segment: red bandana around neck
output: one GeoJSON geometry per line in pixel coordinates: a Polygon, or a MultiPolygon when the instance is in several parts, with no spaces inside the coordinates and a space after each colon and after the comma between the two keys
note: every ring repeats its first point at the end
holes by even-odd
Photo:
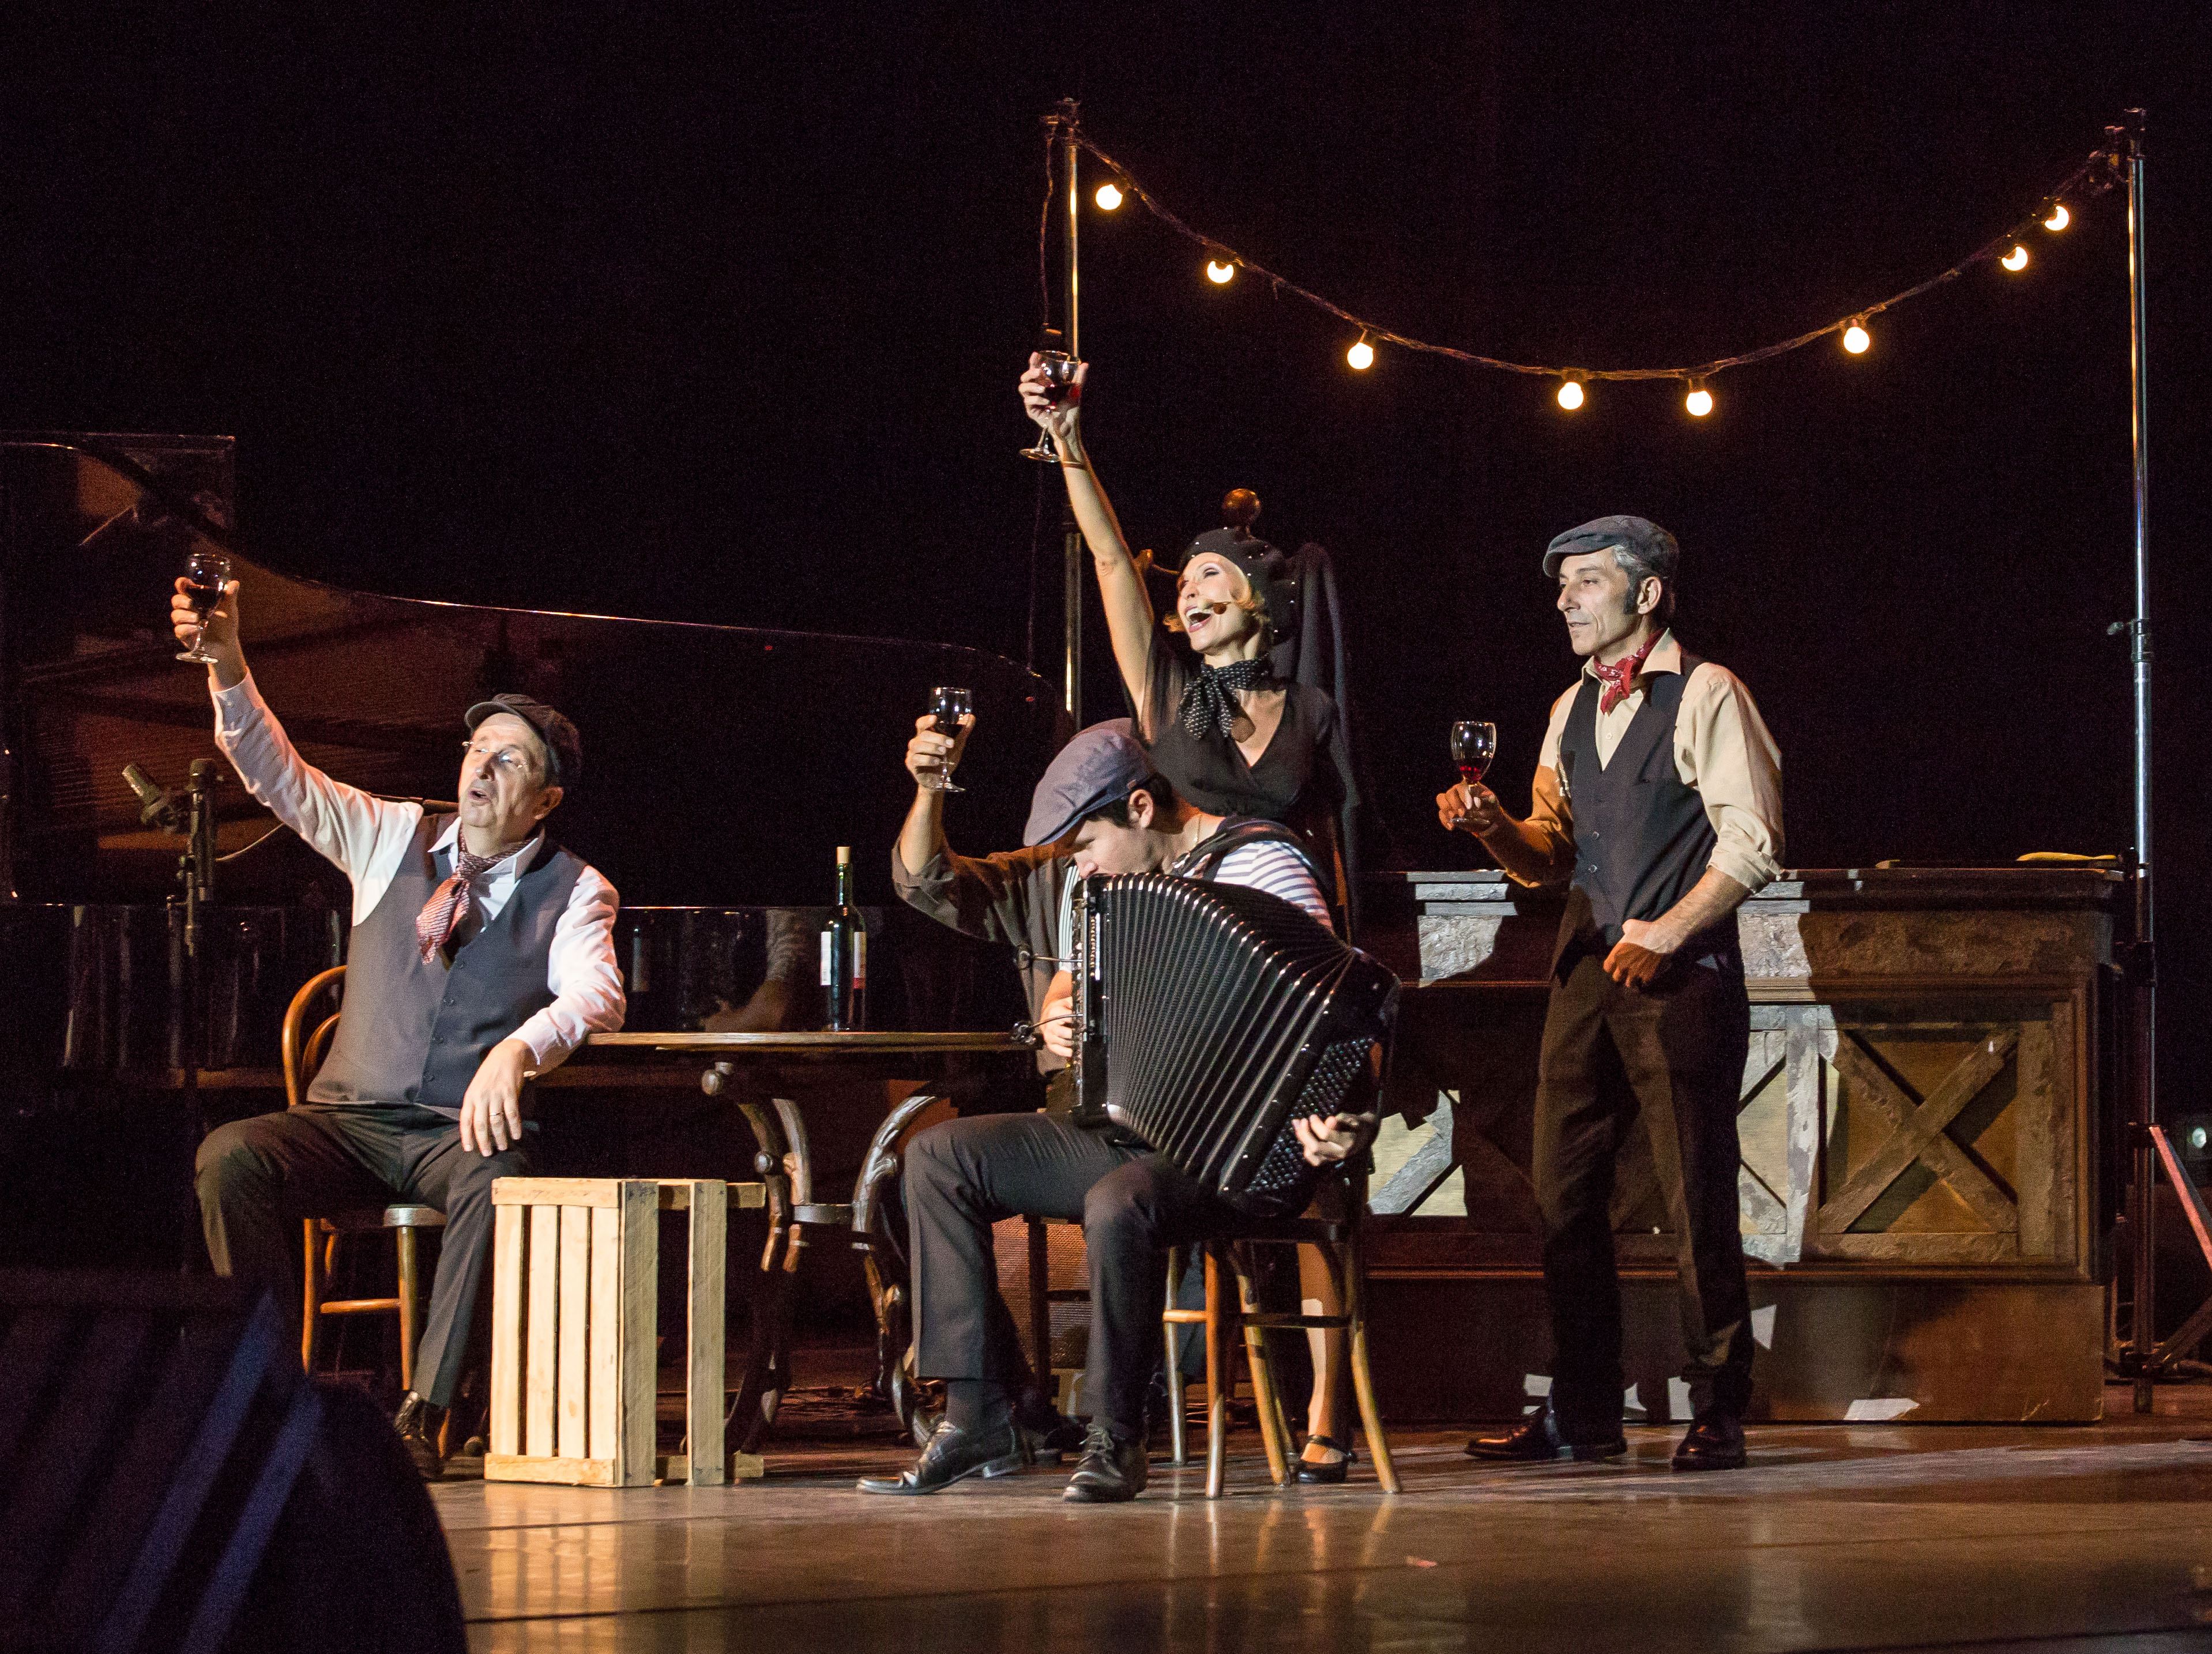
{"type": "Polygon", "coordinates": [[[422,956],[426,963],[435,957],[456,932],[468,908],[475,883],[514,852],[491,857],[479,857],[469,852],[459,837],[453,844],[454,871],[436,888],[416,919],[416,937],[422,956]]]}
{"type": "Polygon", "coordinates": [[[1610,712],[1632,693],[1634,680],[1659,639],[1654,636],[1634,653],[1609,666],[1592,657],[1591,669],[1603,685],[1600,709],[1601,712],[1610,712]]]}

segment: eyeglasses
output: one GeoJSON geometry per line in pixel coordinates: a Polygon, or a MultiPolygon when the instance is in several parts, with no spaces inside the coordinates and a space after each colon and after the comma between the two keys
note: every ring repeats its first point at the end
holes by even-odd
{"type": "Polygon", "coordinates": [[[479,757],[499,766],[502,772],[525,779],[531,779],[532,766],[527,755],[513,746],[495,748],[481,748],[473,742],[463,742],[462,751],[465,757],[479,757]]]}

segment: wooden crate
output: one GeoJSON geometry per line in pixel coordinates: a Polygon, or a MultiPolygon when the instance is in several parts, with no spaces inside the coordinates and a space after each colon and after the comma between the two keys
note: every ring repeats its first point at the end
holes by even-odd
{"type": "Polygon", "coordinates": [[[495,1180],[489,1450],[484,1462],[485,1479],[614,1487],[647,1486],[658,1480],[706,1486],[763,1474],[758,1457],[724,1455],[726,1212],[732,1191],[742,1207],[762,1204],[763,1186],[713,1180],[520,1178],[495,1180]],[[656,1454],[655,1412],[659,1212],[668,1209],[689,1213],[689,1325],[686,1414],[687,1453],[656,1454]]]}

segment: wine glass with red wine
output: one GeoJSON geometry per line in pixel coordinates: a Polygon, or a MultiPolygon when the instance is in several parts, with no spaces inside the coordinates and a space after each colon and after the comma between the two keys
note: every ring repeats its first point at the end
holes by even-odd
{"type": "Polygon", "coordinates": [[[1494,759],[1497,747],[1497,730],[1494,723],[1461,720],[1452,725],[1450,739],[1451,754],[1471,801],[1473,786],[1480,783],[1494,759]]]}
{"type": "MultiPolygon", "coordinates": [[[[1048,377],[1044,392],[1048,401],[1055,404],[1064,401],[1073,386],[1079,363],[1065,352],[1048,350],[1040,353],[1040,364],[1048,377]]],[[[1059,455],[1050,433],[1040,427],[1037,439],[1031,446],[1020,451],[1022,457],[1042,463],[1058,463],[1059,455]]]]}
{"type": "Polygon", "coordinates": [[[175,657],[182,661],[209,664],[215,657],[204,651],[204,621],[222,604],[230,573],[229,560],[220,552],[202,547],[195,548],[187,558],[185,572],[185,592],[202,626],[189,648],[175,657]]]}
{"type": "MultiPolygon", "coordinates": [[[[940,685],[932,689],[931,710],[936,732],[951,737],[957,742],[962,732],[961,718],[972,712],[972,696],[969,688],[940,685]]],[[[966,791],[951,781],[951,772],[957,756],[957,750],[947,754],[942,768],[934,773],[934,779],[925,779],[921,785],[930,790],[949,792],[966,791]]]]}

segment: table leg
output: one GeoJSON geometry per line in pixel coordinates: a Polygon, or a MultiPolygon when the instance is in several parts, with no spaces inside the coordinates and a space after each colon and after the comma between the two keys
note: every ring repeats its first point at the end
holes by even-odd
{"type": "Polygon", "coordinates": [[[904,1251],[886,1218],[883,1197],[887,1186],[900,1171],[900,1142],[913,1121],[939,1100],[933,1094],[921,1092],[909,1096],[891,1111],[872,1136],[855,1184],[852,1200],[854,1247],[860,1251],[878,1331],[876,1391],[892,1406],[903,1428],[914,1434],[920,1398],[907,1361],[912,1335],[906,1274],[904,1251]]]}

